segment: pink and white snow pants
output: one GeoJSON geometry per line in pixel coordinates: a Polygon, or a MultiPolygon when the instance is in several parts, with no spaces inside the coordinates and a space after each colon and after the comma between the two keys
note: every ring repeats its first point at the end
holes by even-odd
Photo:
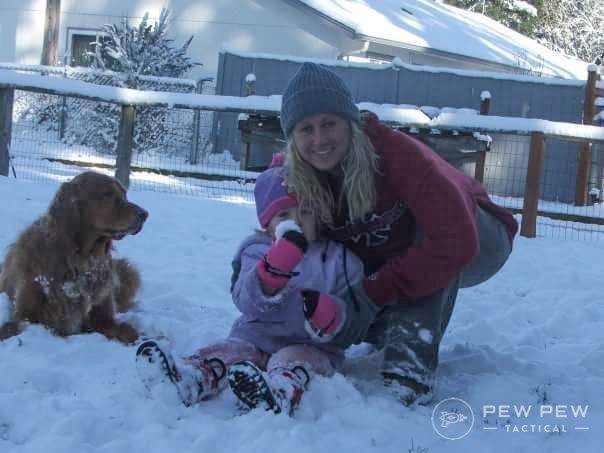
{"type": "MultiPolygon", "coordinates": [[[[324,352],[310,345],[294,344],[283,348],[272,354],[261,351],[254,345],[246,341],[234,338],[230,338],[209,345],[198,350],[190,356],[183,358],[186,362],[197,368],[201,368],[205,361],[215,358],[221,359],[227,368],[232,364],[238,361],[250,361],[263,370],[270,372],[279,369],[291,369],[296,366],[302,366],[311,374],[317,374],[331,376],[335,370],[328,357],[324,352]]],[[[218,385],[218,391],[222,390],[227,385],[224,379],[218,385]]]]}

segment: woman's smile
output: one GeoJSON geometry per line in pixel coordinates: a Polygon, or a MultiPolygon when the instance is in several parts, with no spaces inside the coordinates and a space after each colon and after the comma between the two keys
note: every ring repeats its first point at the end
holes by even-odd
{"type": "Polygon", "coordinates": [[[308,116],[297,123],[292,132],[294,141],[302,158],[319,171],[331,171],[338,166],[347,154],[350,142],[350,126],[348,120],[344,119],[336,114],[326,113],[308,116]]]}

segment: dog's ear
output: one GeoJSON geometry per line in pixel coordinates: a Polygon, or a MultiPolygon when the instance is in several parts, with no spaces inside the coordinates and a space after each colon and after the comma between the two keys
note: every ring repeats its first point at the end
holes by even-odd
{"type": "Polygon", "coordinates": [[[70,235],[74,235],[80,230],[80,203],[78,191],[78,183],[74,181],[62,183],[49,208],[49,215],[59,229],[70,235]]]}

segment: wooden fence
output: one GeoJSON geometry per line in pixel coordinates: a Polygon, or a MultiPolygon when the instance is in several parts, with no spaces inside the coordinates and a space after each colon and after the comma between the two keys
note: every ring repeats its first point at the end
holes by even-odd
{"type": "MultiPolygon", "coordinates": [[[[252,96],[242,97],[149,92],[120,88],[99,86],[79,81],[68,81],[4,70],[0,70],[0,174],[8,176],[12,120],[12,109],[15,89],[62,96],[70,96],[89,100],[114,103],[121,106],[121,115],[118,138],[115,176],[127,187],[131,169],[132,133],[136,119],[136,107],[149,106],[222,111],[274,116],[280,112],[280,97],[252,96]]],[[[581,143],[589,147],[591,143],[604,144],[604,128],[595,126],[553,122],[544,120],[476,115],[459,115],[443,113],[432,119],[422,122],[398,123],[403,127],[432,128],[448,131],[531,135],[531,143],[523,203],[522,214],[521,236],[536,237],[537,215],[553,216],[553,218],[581,221],[575,216],[538,212],[539,184],[543,169],[543,161],[547,139],[553,138],[581,143]]],[[[604,218],[589,218],[589,222],[604,225],[604,218]]],[[[216,175],[205,175],[210,179],[216,175]]],[[[394,113],[398,108],[392,107],[394,113]]]]}
{"type": "MultiPolygon", "coordinates": [[[[584,206],[587,200],[587,189],[589,177],[589,171],[592,158],[591,145],[589,142],[581,142],[579,146],[579,162],[575,193],[575,204],[578,206],[584,206]]],[[[585,89],[585,93],[583,107],[582,123],[585,125],[593,125],[593,119],[595,115],[595,102],[597,97],[604,97],[604,89],[598,88],[596,84],[601,78],[595,65],[590,65],[588,73],[588,78],[585,89]]]]}

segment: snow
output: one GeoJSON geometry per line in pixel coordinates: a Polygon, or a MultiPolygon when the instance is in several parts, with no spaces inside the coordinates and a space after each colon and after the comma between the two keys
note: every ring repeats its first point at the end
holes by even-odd
{"type": "MultiPolygon", "coordinates": [[[[473,132],[472,134],[474,138],[478,141],[481,141],[490,143],[492,142],[492,138],[490,136],[482,134],[478,132],[473,132]]],[[[453,132],[457,132],[457,133],[459,132],[455,131],[453,132]]]]}
{"type": "Polygon", "coordinates": [[[481,14],[461,9],[433,0],[358,0],[337,1],[311,0],[300,0],[305,4],[349,28],[361,39],[376,38],[398,43],[403,47],[429,49],[477,58],[511,66],[519,66],[519,60],[527,69],[540,70],[544,75],[566,78],[585,79],[587,63],[552,51],[535,41],[510,29],[490,18],[481,14]]]}
{"type": "Polygon", "coordinates": [[[128,105],[150,105],[165,106],[170,105],[177,108],[197,108],[205,110],[212,110],[249,111],[250,108],[265,112],[276,112],[280,110],[281,96],[250,96],[245,98],[233,96],[221,96],[185,93],[155,92],[116,87],[98,85],[75,80],[26,74],[10,70],[0,69],[0,84],[11,86],[19,86],[28,88],[57,91],[67,95],[83,96],[100,100],[128,105]]]}
{"type": "MultiPolygon", "coordinates": [[[[475,288],[462,290],[441,349],[438,386],[434,401],[426,407],[405,408],[390,398],[376,376],[380,357],[366,344],[350,349],[344,371],[331,378],[314,378],[295,417],[275,416],[260,409],[241,415],[229,391],[214,400],[186,409],[170,387],[146,392],[134,368],[135,346],[125,346],[94,333],[58,338],[39,326],[28,326],[22,334],[0,343],[0,451],[8,453],[155,452],[211,451],[217,453],[284,451],[295,453],[333,451],[366,451],[428,453],[526,451],[558,453],[599,451],[603,442],[604,400],[601,395],[604,384],[604,303],[600,293],[604,242],[559,241],[541,237],[534,239],[517,238],[510,261],[493,279],[475,288]],[[450,410],[447,398],[460,398],[473,409],[472,430],[460,440],[447,440],[434,432],[432,414],[450,410]],[[518,407],[531,408],[528,416],[515,413],[518,407]],[[572,408],[586,410],[585,416],[574,416],[572,408]],[[566,417],[556,418],[556,410],[565,410],[566,417]]],[[[136,308],[122,316],[148,337],[162,337],[178,355],[192,352],[195,348],[226,336],[238,313],[229,296],[230,260],[239,242],[257,226],[254,205],[131,190],[130,199],[151,211],[143,231],[116,244],[116,256],[129,258],[140,270],[143,282],[136,308]]],[[[0,251],[13,241],[19,231],[45,211],[59,183],[37,184],[0,176],[0,251]]],[[[9,310],[7,298],[0,294],[0,319],[9,310]]]]}
{"type": "MultiPolygon", "coordinates": [[[[223,53],[228,53],[244,57],[252,58],[294,62],[300,63],[311,62],[328,66],[339,67],[356,67],[375,70],[384,70],[402,68],[412,71],[438,73],[454,74],[456,75],[480,77],[497,80],[510,80],[549,85],[568,86],[584,86],[587,75],[586,70],[583,77],[576,79],[564,79],[547,76],[541,76],[505,73],[501,72],[490,71],[458,69],[443,67],[438,67],[404,63],[398,57],[393,59],[391,63],[385,64],[358,62],[351,62],[340,60],[302,57],[293,55],[255,52],[245,52],[229,46],[223,45],[220,50],[223,53]]],[[[598,82],[604,86],[604,81],[598,82]]]]}
{"type": "Polygon", "coordinates": [[[432,332],[427,329],[421,329],[418,333],[419,338],[425,343],[428,344],[432,344],[433,340],[433,337],[432,332]]]}
{"type": "MultiPolygon", "coordinates": [[[[54,90],[69,95],[76,95],[129,105],[150,105],[219,111],[279,113],[281,104],[281,95],[261,96],[253,95],[245,97],[210,95],[183,93],[155,92],[97,85],[79,81],[34,75],[0,69],[0,85],[28,87],[32,89],[54,90]]],[[[443,108],[436,112],[434,107],[420,107],[408,105],[396,105],[361,102],[359,108],[374,111],[382,120],[396,122],[407,126],[441,129],[455,129],[470,128],[481,129],[486,132],[508,132],[526,134],[537,132],[562,138],[571,138],[575,137],[596,142],[604,141],[604,131],[601,127],[559,122],[537,119],[476,115],[476,110],[464,109],[443,108]],[[429,117],[438,113],[434,118],[429,117]]]]}
{"type": "Polygon", "coordinates": [[[548,136],[564,137],[569,138],[575,137],[590,141],[599,142],[604,141],[604,130],[602,127],[581,125],[572,123],[555,122],[541,119],[519,118],[478,115],[459,114],[441,113],[439,116],[430,121],[431,126],[439,128],[475,128],[495,132],[516,132],[520,134],[542,133],[548,136]]]}
{"type": "Polygon", "coordinates": [[[538,12],[536,8],[532,5],[524,1],[518,0],[512,0],[512,4],[514,5],[515,9],[519,11],[523,11],[535,17],[537,16],[538,12]]]}
{"type": "MultiPolygon", "coordinates": [[[[110,76],[116,79],[126,79],[127,77],[122,73],[109,70],[99,70],[81,66],[76,67],[66,66],[51,66],[39,65],[21,64],[4,62],[0,62],[0,68],[10,70],[60,75],[71,74],[84,74],[100,76],[110,76]]],[[[145,75],[137,74],[136,77],[139,81],[153,82],[161,84],[171,84],[181,86],[187,86],[191,89],[197,89],[197,82],[191,79],[170,77],[145,75]]]]}
{"type": "Polygon", "coordinates": [[[424,112],[415,106],[408,105],[379,104],[368,102],[362,102],[357,104],[360,110],[368,110],[377,114],[382,121],[395,122],[403,124],[426,125],[429,123],[430,119],[429,115],[430,111],[424,112]]]}

